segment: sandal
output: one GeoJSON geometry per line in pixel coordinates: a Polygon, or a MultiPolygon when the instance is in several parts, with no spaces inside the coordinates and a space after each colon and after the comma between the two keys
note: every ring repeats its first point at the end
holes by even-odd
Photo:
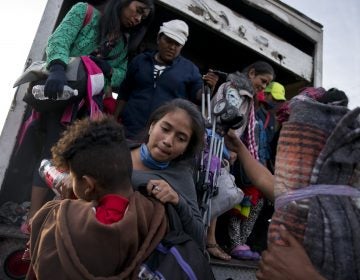
{"type": "Polygon", "coordinates": [[[211,256],[215,258],[223,260],[228,261],[231,259],[231,256],[226,253],[217,243],[213,244],[208,243],[206,246],[207,250],[210,255],[211,256]]]}
{"type": "Polygon", "coordinates": [[[249,246],[245,245],[239,245],[232,249],[230,255],[235,258],[241,260],[259,260],[260,258],[260,257],[259,253],[252,251],[251,250],[249,246]]]}

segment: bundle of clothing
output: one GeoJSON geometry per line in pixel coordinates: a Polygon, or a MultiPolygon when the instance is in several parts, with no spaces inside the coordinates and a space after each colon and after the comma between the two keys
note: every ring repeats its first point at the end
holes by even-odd
{"type": "Polygon", "coordinates": [[[278,144],[275,168],[275,212],[272,218],[268,234],[268,241],[273,242],[279,239],[279,225],[283,224],[304,246],[313,264],[326,279],[360,279],[360,130],[360,108],[350,110],[343,106],[322,103],[306,95],[301,95],[290,102],[290,113],[289,120],[283,124],[278,144]]]}

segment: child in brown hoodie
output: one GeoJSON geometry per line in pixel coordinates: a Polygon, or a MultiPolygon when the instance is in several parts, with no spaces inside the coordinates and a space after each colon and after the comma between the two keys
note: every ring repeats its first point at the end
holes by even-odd
{"type": "Polygon", "coordinates": [[[66,130],[60,140],[52,149],[53,161],[56,167],[69,172],[72,180],[73,190],[78,199],[74,200],[67,199],[59,201],[51,201],[44,205],[32,219],[30,244],[31,260],[31,266],[38,279],[94,279],[98,277],[104,277],[108,279],[135,279],[138,272],[138,267],[156,246],[166,233],[167,223],[164,207],[161,203],[146,197],[133,190],[131,182],[132,168],[131,156],[120,125],[110,117],[100,117],[95,120],[86,119],[77,121],[66,130]]]}

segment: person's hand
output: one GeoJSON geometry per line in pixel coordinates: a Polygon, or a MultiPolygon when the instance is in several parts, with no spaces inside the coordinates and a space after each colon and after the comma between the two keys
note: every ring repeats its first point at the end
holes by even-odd
{"type": "Polygon", "coordinates": [[[233,129],[229,129],[227,133],[224,138],[224,142],[226,146],[229,150],[235,152],[233,153],[238,153],[238,152],[243,144],[233,129]]]}
{"type": "Polygon", "coordinates": [[[211,91],[212,92],[213,92],[217,83],[219,79],[219,76],[210,70],[209,72],[204,75],[203,74],[203,79],[206,84],[210,87],[211,91]]]}
{"type": "Polygon", "coordinates": [[[104,74],[105,78],[110,79],[111,79],[112,75],[112,68],[109,63],[105,60],[95,56],[90,56],[90,59],[94,61],[104,74]]]}
{"type": "Polygon", "coordinates": [[[67,199],[67,198],[71,199],[75,198],[74,191],[73,193],[72,179],[70,175],[66,176],[61,182],[61,187],[60,185],[61,194],[60,192],[61,198],[62,199],[67,199]]]}
{"type": "Polygon", "coordinates": [[[52,65],[51,65],[49,69],[49,75],[46,81],[44,89],[44,96],[48,97],[50,99],[56,100],[58,95],[59,95],[63,92],[64,86],[67,80],[66,78],[65,69],[64,65],[56,63],[52,65]]]}
{"type": "Polygon", "coordinates": [[[230,165],[233,165],[235,162],[237,158],[237,153],[233,151],[231,151],[229,152],[230,156],[229,161],[230,165]]]}
{"type": "Polygon", "coordinates": [[[153,196],[164,204],[166,203],[170,203],[176,205],[179,203],[179,196],[176,191],[174,191],[172,187],[164,180],[150,180],[147,184],[147,190],[148,194],[153,196]]]}
{"type": "Polygon", "coordinates": [[[267,250],[263,252],[259,265],[259,269],[256,273],[257,279],[262,280],[268,279],[287,280],[306,280],[310,279],[315,280],[320,279],[325,280],[316,270],[312,264],[303,246],[287,231],[282,224],[280,227],[280,238],[288,245],[281,245],[274,243],[270,244],[267,250]]]}

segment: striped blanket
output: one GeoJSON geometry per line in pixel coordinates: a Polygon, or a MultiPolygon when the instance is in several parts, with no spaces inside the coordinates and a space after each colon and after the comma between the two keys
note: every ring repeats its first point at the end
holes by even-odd
{"type": "Polygon", "coordinates": [[[310,99],[294,100],[290,106],[291,112],[289,121],[284,123],[280,135],[275,166],[275,211],[268,231],[268,242],[279,239],[278,228],[281,223],[303,244],[311,260],[321,274],[328,279],[360,279],[360,107],[351,111],[344,107],[323,104],[310,99]]]}

